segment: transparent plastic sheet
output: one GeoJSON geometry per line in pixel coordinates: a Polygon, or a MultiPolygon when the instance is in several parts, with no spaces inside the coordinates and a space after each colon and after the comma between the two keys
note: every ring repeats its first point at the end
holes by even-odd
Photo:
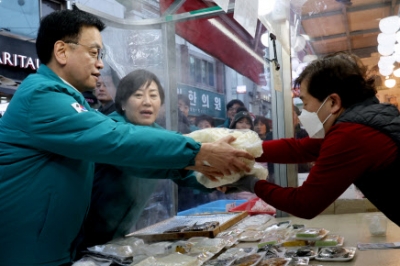
{"type": "Polygon", "coordinates": [[[107,27],[102,33],[103,40],[106,51],[105,61],[109,64],[111,68],[115,70],[120,78],[124,77],[128,73],[136,69],[141,68],[147,69],[155,73],[159,77],[161,81],[164,80],[163,69],[163,51],[161,31],[157,29],[137,30],[120,29],[112,27],[107,27]]]}
{"type": "MultiPolygon", "coordinates": [[[[245,150],[255,157],[259,157],[262,153],[262,141],[256,132],[251,130],[241,130],[222,128],[205,128],[207,129],[197,130],[186,135],[201,143],[208,143],[216,141],[227,136],[233,136],[237,139],[230,144],[234,147],[241,150],[245,150]]],[[[254,162],[254,160],[243,160],[252,170],[248,173],[243,172],[225,176],[217,181],[212,181],[200,173],[196,173],[197,180],[206,187],[212,188],[235,182],[245,175],[254,175],[260,179],[266,179],[268,175],[268,170],[261,165],[254,162]]]]}

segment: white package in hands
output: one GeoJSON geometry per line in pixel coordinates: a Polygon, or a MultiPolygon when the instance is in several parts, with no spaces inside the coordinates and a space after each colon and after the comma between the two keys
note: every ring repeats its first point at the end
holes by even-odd
{"type": "MultiPolygon", "coordinates": [[[[207,129],[197,130],[186,135],[201,143],[207,143],[214,142],[230,135],[236,138],[236,140],[229,144],[237,149],[246,151],[256,158],[261,156],[263,151],[262,148],[262,141],[256,132],[251,130],[242,130],[222,128],[205,128],[207,129]]],[[[264,180],[267,179],[268,174],[268,170],[253,160],[242,159],[251,168],[251,172],[242,172],[230,175],[226,175],[216,181],[212,181],[201,173],[196,173],[197,181],[208,188],[213,188],[236,182],[243,176],[248,175],[253,175],[260,179],[264,180]]]]}

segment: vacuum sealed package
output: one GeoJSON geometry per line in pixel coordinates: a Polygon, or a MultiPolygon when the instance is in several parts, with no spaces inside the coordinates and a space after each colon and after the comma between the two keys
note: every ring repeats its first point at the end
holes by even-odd
{"type": "MultiPolygon", "coordinates": [[[[262,141],[256,132],[251,130],[244,130],[221,128],[207,128],[194,131],[186,135],[201,143],[208,143],[216,141],[227,136],[232,136],[236,138],[236,140],[229,144],[235,148],[246,151],[256,158],[262,155],[262,141]]],[[[213,188],[236,182],[243,176],[248,175],[253,175],[260,179],[264,180],[267,179],[268,171],[264,166],[255,162],[255,160],[242,159],[251,168],[251,172],[243,172],[230,175],[226,175],[222,177],[217,181],[212,181],[201,173],[197,173],[196,175],[198,182],[208,188],[213,188]]]]}

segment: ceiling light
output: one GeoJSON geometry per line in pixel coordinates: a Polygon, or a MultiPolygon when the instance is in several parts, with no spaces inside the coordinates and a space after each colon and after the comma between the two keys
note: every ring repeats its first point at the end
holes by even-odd
{"type": "Polygon", "coordinates": [[[394,76],[399,77],[400,77],[400,68],[399,68],[394,71],[393,72],[394,76]]]}
{"type": "Polygon", "coordinates": [[[391,55],[392,53],[393,55],[394,49],[394,45],[387,45],[379,44],[377,48],[379,53],[382,55],[387,56],[391,55]]]}
{"type": "Polygon", "coordinates": [[[378,44],[389,45],[394,45],[396,41],[396,35],[395,33],[389,34],[383,33],[379,33],[377,38],[378,44]]]}
{"type": "Polygon", "coordinates": [[[379,64],[380,63],[387,65],[393,65],[395,61],[395,56],[391,55],[392,56],[381,56],[379,60],[379,64]]]}
{"type": "Polygon", "coordinates": [[[384,33],[389,34],[396,33],[396,32],[400,27],[400,18],[397,16],[388,16],[390,17],[386,17],[380,20],[379,25],[380,30],[384,33]]]}
{"type": "Polygon", "coordinates": [[[393,88],[396,84],[396,80],[394,79],[386,79],[385,82],[385,86],[389,88],[393,88]]]}
{"type": "Polygon", "coordinates": [[[392,74],[393,72],[393,68],[381,68],[380,67],[379,72],[382,76],[387,76],[392,74]]]}

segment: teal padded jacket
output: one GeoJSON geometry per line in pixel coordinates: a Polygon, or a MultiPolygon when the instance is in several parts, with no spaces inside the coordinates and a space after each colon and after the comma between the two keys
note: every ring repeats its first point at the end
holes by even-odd
{"type": "Polygon", "coordinates": [[[37,72],[28,76],[19,87],[12,99],[5,114],[0,120],[0,259],[0,265],[52,265],[58,265],[70,262],[74,252],[75,240],[80,230],[89,206],[94,172],[94,162],[113,164],[123,167],[136,166],[153,169],[181,169],[194,164],[194,159],[202,145],[192,139],[170,131],[162,131],[149,127],[141,127],[126,123],[117,122],[90,108],[81,93],[63,81],[47,66],[41,65],[37,72]]]}
{"type": "MultiPolygon", "coordinates": [[[[160,179],[170,179],[180,186],[187,187],[209,193],[216,190],[206,188],[196,180],[195,172],[191,171],[171,169],[149,169],[141,167],[120,167],[115,165],[105,164],[96,164],[93,189],[90,208],[88,216],[85,220],[82,241],[79,245],[79,249],[83,251],[88,247],[103,244],[117,238],[121,238],[130,233],[130,229],[135,225],[138,220],[156,187],[160,179]]],[[[108,116],[116,121],[129,123],[125,116],[113,112],[108,116]]],[[[165,131],[165,129],[154,123],[152,127],[165,131]]]]}

